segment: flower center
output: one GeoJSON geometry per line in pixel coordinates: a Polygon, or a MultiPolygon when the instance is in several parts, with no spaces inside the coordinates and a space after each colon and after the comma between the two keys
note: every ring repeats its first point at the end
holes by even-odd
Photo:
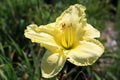
{"type": "Polygon", "coordinates": [[[71,49],[73,47],[74,43],[75,36],[75,32],[72,26],[72,23],[71,23],[68,25],[67,26],[64,22],[62,25],[61,31],[62,29],[62,33],[61,44],[65,49],[71,49]]]}

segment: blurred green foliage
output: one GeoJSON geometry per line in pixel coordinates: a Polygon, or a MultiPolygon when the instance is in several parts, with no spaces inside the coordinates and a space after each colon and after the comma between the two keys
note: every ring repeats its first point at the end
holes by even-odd
{"type": "MultiPolygon", "coordinates": [[[[116,39],[118,44],[118,50],[110,52],[107,48],[104,54],[101,58],[103,59],[110,60],[114,60],[107,67],[103,66],[99,66],[102,64],[99,59],[94,65],[86,67],[77,67],[66,62],[66,66],[60,74],[63,74],[65,68],[66,69],[70,64],[72,66],[66,75],[67,75],[67,77],[63,76],[61,76],[63,80],[92,80],[119,80],[120,78],[120,70],[119,66],[120,62],[120,53],[119,49],[120,41],[119,43],[120,37],[118,36],[120,33],[120,27],[119,29],[120,21],[120,1],[117,2],[117,6],[114,6],[112,2],[109,2],[113,0],[56,0],[7,0],[0,0],[0,80],[41,80],[40,65],[41,60],[43,55],[45,51],[46,50],[38,45],[39,44],[32,43],[27,39],[24,36],[24,31],[26,27],[27,26],[32,23],[37,23],[35,24],[41,25],[49,23],[55,21],[56,18],[67,8],[71,5],[74,4],[81,4],[85,6],[86,6],[86,13],[88,21],[91,24],[102,32],[103,32],[106,27],[105,23],[106,21],[110,21],[114,23],[115,24],[115,28],[118,34],[116,39]]],[[[105,44],[106,40],[100,40],[105,44]]],[[[55,80],[57,78],[56,77],[51,79],[51,80],[55,80]]]]}

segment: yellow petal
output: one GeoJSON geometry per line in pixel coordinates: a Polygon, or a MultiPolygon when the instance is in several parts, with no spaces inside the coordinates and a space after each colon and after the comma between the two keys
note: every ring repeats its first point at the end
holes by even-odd
{"type": "Polygon", "coordinates": [[[100,37],[100,32],[89,24],[88,24],[84,27],[85,35],[84,33],[84,38],[96,38],[100,37]]]}
{"type": "Polygon", "coordinates": [[[59,73],[63,67],[66,60],[66,59],[67,58],[63,57],[64,56],[59,53],[53,53],[49,51],[47,51],[44,56],[42,60],[41,66],[42,76],[46,78],[50,78],[53,77],[59,73]]]}
{"type": "MultiPolygon", "coordinates": [[[[77,37],[76,37],[82,27],[84,27],[86,23],[85,13],[85,9],[87,9],[83,6],[78,4],[76,4],[71,6],[61,14],[60,17],[59,16],[56,20],[56,27],[60,30],[62,34],[61,39],[58,40],[60,40],[59,43],[61,43],[61,47],[62,46],[66,49],[68,49],[74,46],[78,40],[77,37]]],[[[81,34],[80,32],[79,37],[81,34]]]]}
{"type": "Polygon", "coordinates": [[[87,25],[85,26],[79,30],[78,35],[77,33],[77,37],[79,40],[83,39],[92,38],[90,39],[95,38],[99,38],[100,36],[100,32],[89,24],[85,24],[87,25]]]}
{"type": "Polygon", "coordinates": [[[79,45],[75,48],[70,51],[67,56],[68,57],[68,61],[69,61],[74,64],[78,66],[85,66],[93,64],[102,54],[104,52],[104,48],[102,44],[97,40],[93,39],[89,39],[89,40],[80,41],[79,45]]]}
{"type": "Polygon", "coordinates": [[[57,35],[52,33],[55,32],[57,32],[58,33],[56,29],[55,31],[54,24],[55,23],[52,23],[45,26],[42,26],[38,27],[37,25],[33,24],[29,25],[25,31],[25,37],[29,38],[29,40],[30,38],[32,42],[36,42],[42,44],[40,45],[52,51],[58,50],[60,47],[56,42],[55,39],[56,39],[54,35],[57,35]]]}
{"type": "Polygon", "coordinates": [[[77,31],[83,26],[86,24],[85,11],[86,8],[84,6],[77,4],[71,6],[61,14],[60,17],[59,16],[56,20],[56,24],[58,24],[56,26],[61,29],[62,28],[64,27],[62,25],[64,24],[69,27],[70,26],[75,27],[73,28],[77,31]]]}

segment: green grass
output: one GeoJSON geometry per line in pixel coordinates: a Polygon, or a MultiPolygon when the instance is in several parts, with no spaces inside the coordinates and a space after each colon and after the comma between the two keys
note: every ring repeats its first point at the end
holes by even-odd
{"type": "MultiPolygon", "coordinates": [[[[110,51],[110,50],[106,48],[105,52],[99,60],[94,64],[90,66],[84,67],[77,67],[73,65],[68,62],[65,65],[63,69],[59,74],[63,80],[79,80],[77,79],[86,80],[119,80],[120,78],[120,70],[119,66],[120,62],[120,46],[119,48],[120,42],[119,43],[120,37],[119,38],[120,31],[120,1],[118,1],[118,5],[119,6],[115,7],[108,1],[110,0],[99,0],[101,1],[95,0],[57,0],[59,1],[53,0],[42,0],[0,0],[0,80],[39,80],[43,79],[41,76],[40,65],[43,54],[44,56],[45,49],[37,44],[33,43],[28,39],[24,37],[24,31],[29,24],[34,23],[39,24],[37,25],[46,24],[52,22],[54,22],[57,17],[69,6],[76,3],[80,3],[85,6],[86,6],[86,11],[88,22],[101,31],[101,33],[105,30],[106,26],[106,24],[105,26],[106,21],[110,21],[114,23],[115,25],[115,29],[118,35],[117,35],[115,39],[117,42],[118,49],[114,51],[110,51]],[[108,61],[110,60],[111,61],[108,66],[107,66],[102,65],[107,63],[101,62],[101,60],[102,60],[108,61]],[[116,14],[113,14],[111,10],[115,10],[116,14]],[[63,72],[67,70],[67,74],[63,72]]],[[[104,43],[106,43],[106,39],[99,39],[104,43]]],[[[49,79],[52,80],[56,80],[57,77],[56,77],[49,79]]]]}

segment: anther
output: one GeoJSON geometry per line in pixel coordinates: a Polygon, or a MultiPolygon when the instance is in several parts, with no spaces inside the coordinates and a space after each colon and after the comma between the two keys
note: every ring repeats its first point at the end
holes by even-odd
{"type": "Polygon", "coordinates": [[[64,22],[62,25],[62,29],[65,29],[65,25],[66,26],[64,22]]]}

